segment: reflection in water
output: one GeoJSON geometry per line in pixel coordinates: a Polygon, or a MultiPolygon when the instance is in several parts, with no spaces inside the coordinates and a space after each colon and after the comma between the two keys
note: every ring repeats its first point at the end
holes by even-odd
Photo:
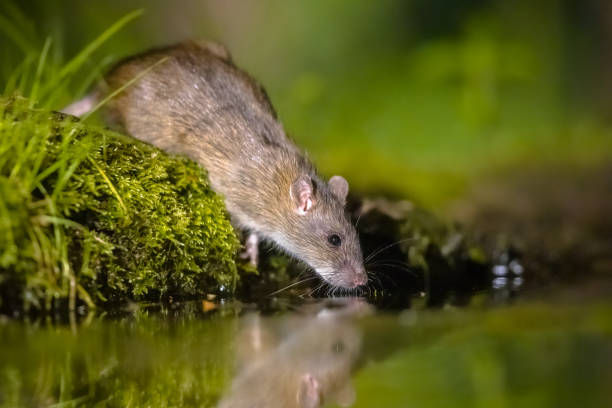
{"type": "Polygon", "coordinates": [[[276,318],[244,313],[254,307],[236,302],[218,302],[216,308],[205,302],[142,306],[120,316],[92,319],[71,331],[69,327],[30,321],[19,322],[0,319],[0,408],[101,406],[110,407],[308,407],[348,405],[354,400],[353,408],[458,407],[510,407],[526,405],[524,401],[535,401],[529,406],[562,408],[609,406],[612,399],[612,326],[611,281],[598,281],[588,286],[576,287],[562,297],[539,301],[522,301],[506,307],[495,307],[484,295],[465,308],[447,307],[429,310],[423,302],[400,312],[373,312],[361,318],[370,308],[359,300],[326,299],[298,306],[294,304],[267,310],[276,318]]]}
{"type": "Polygon", "coordinates": [[[492,277],[491,286],[493,290],[493,297],[497,302],[504,303],[513,298],[522,287],[524,282],[523,274],[524,272],[524,267],[519,259],[511,257],[509,253],[502,253],[498,260],[498,263],[492,266],[491,270],[493,278],[492,277]]]}
{"type": "Polygon", "coordinates": [[[332,402],[342,406],[349,406],[355,401],[355,392],[350,382],[350,375],[361,348],[362,332],[350,322],[352,317],[363,314],[369,307],[358,299],[349,299],[337,308],[326,307],[298,317],[294,316],[280,320],[262,319],[254,315],[244,318],[244,326],[239,334],[236,347],[237,369],[231,386],[226,395],[219,404],[220,408],[296,407],[313,408],[332,402]]]}

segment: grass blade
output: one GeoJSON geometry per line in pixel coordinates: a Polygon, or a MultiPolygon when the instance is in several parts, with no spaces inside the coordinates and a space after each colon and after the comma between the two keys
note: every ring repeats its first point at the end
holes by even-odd
{"type": "Polygon", "coordinates": [[[123,91],[138,81],[143,77],[149,72],[157,66],[167,61],[169,57],[164,57],[153,64],[141,72],[133,78],[111,93],[103,99],[90,111],[87,114],[83,115],[82,120],[85,121],[88,117],[99,109],[106,104],[110,100],[123,91]]]}
{"type": "Polygon", "coordinates": [[[113,194],[117,199],[125,214],[127,216],[128,212],[127,208],[118,192],[106,174],[98,164],[92,159],[88,157],[89,161],[94,165],[107,184],[109,188],[113,194]]]}
{"type": "Polygon", "coordinates": [[[143,10],[140,9],[127,14],[107,29],[67,63],[64,66],[54,78],[48,82],[42,93],[43,96],[52,90],[63,80],[69,75],[77,71],[88,58],[104,43],[118,31],[130,22],[143,14],[143,10]]]}
{"type": "Polygon", "coordinates": [[[29,39],[25,37],[20,29],[8,18],[0,14],[0,32],[4,32],[5,35],[19,48],[26,54],[34,52],[36,47],[34,45],[29,39]]]}
{"type": "Polygon", "coordinates": [[[9,75],[6,81],[4,89],[4,95],[9,95],[14,93],[18,88],[18,84],[21,78],[32,62],[33,54],[30,54],[23,59],[12,71],[9,75]]]}
{"type": "Polygon", "coordinates": [[[3,0],[2,9],[1,13],[9,19],[19,30],[22,36],[28,40],[33,45],[37,44],[37,38],[36,28],[33,20],[28,17],[20,8],[16,6],[14,1],[10,0],[3,0]]]}
{"type": "Polygon", "coordinates": [[[37,98],[42,76],[43,70],[46,64],[47,58],[51,45],[52,41],[50,37],[47,37],[39,58],[38,65],[36,71],[34,80],[30,94],[30,108],[32,108],[35,103],[37,98]]]}

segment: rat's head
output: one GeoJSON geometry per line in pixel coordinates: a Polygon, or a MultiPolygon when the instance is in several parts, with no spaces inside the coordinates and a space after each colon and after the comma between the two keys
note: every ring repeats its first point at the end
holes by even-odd
{"type": "Polygon", "coordinates": [[[345,205],[348,192],[348,182],[340,176],[333,176],[327,184],[316,176],[300,175],[291,183],[289,191],[289,204],[291,208],[289,220],[293,227],[291,235],[283,237],[287,242],[280,243],[312,267],[324,280],[333,285],[348,288],[353,288],[367,284],[367,277],[363,264],[363,259],[358,237],[356,230],[349,219],[345,211],[345,205]]]}

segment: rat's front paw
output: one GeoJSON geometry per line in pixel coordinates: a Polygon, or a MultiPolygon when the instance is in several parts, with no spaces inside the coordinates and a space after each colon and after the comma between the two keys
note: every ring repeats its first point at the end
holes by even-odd
{"type": "Polygon", "coordinates": [[[259,239],[255,233],[250,233],[247,238],[245,242],[245,249],[241,252],[240,257],[244,259],[249,259],[250,264],[256,267],[258,264],[258,247],[259,239]]]}

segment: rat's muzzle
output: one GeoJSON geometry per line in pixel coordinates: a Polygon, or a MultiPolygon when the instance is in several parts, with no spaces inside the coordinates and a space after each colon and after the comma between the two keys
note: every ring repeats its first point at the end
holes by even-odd
{"type": "Polygon", "coordinates": [[[355,265],[350,263],[346,263],[339,271],[338,285],[343,286],[349,288],[354,288],[365,285],[367,282],[367,275],[363,266],[361,265],[355,265]]]}

